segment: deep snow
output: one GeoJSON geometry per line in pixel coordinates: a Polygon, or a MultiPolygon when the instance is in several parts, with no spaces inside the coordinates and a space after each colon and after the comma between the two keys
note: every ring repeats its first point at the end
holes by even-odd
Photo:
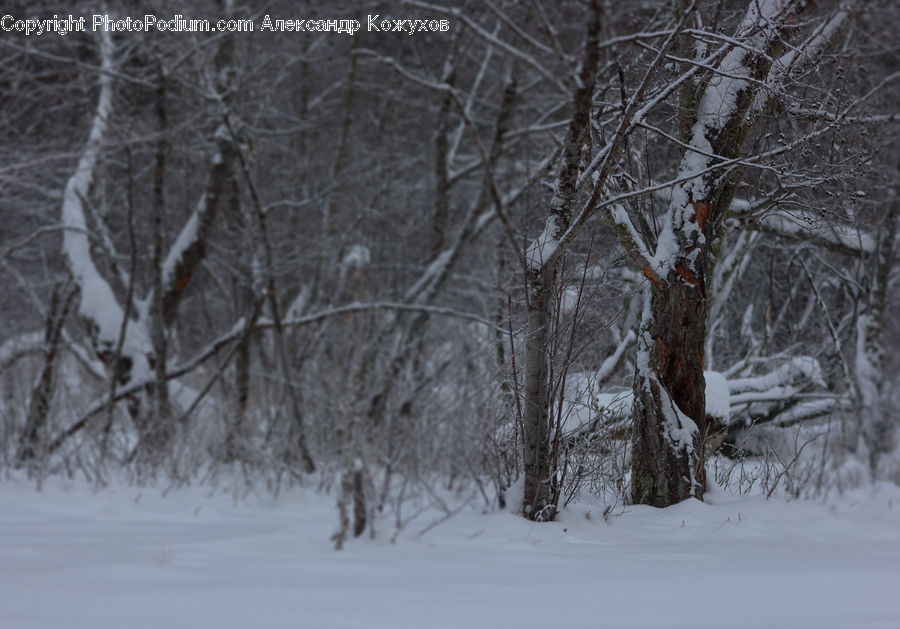
{"type": "Polygon", "coordinates": [[[796,627],[825,628],[900,627],[900,488],[884,485],[834,497],[829,505],[729,496],[717,491],[704,502],[690,501],[665,510],[632,506],[605,522],[602,505],[569,507],[557,523],[536,525],[508,512],[484,514],[475,505],[419,536],[438,514],[432,511],[411,522],[392,546],[390,524],[382,521],[379,538],[354,540],[341,552],[334,552],[328,538],[337,521],[332,497],[297,489],[274,497],[253,494],[237,501],[229,491],[191,488],[168,492],[117,485],[95,492],[81,484],[51,480],[38,492],[31,483],[15,479],[0,481],[0,625],[3,629],[66,628],[321,628],[562,627],[796,627]]]}

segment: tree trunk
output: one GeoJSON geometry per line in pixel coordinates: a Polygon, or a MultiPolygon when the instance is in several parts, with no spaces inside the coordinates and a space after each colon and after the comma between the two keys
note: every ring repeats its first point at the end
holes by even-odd
{"type": "Polygon", "coordinates": [[[549,417],[550,395],[548,379],[548,364],[551,358],[548,343],[554,293],[556,268],[566,249],[559,241],[571,226],[582,152],[589,134],[590,115],[599,57],[597,42],[600,33],[600,2],[592,1],[587,8],[587,28],[581,66],[572,96],[572,115],[567,128],[561,166],[555,182],[545,229],[528,247],[523,260],[527,274],[528,313],[525,367],[524,450],[525,483],[522,514],[535,521],[548,521],[554,519],[557,503],[554,462],[551,458],[549,417]]]}
{"type": "Polygon", "coordinates": [[[551,307],[554,278],[552,269],[546,265],[542,270],[534,273],[529,282],[529,294],[525,365],[524,408],[524,465],[525,477],[523,514],[532,520],[553,520],[555,501],[551,489],[551,463],[549,457],[549,416],[548,412],[549,398],[547,375],[549,325],[551,320],[551,307]]]}
{"type": "Polygon", "coordinates": [[[142,438],[143,444],[152,450],[161,451],[166,447],[173,434],[170,412],[168,381],[166,377],[166,370],[168,350],[164,309],[164,292],[163,287],[165,186],[167,144],[165,136],[167,128],[166,115],[166,75],[160,66],[158,73],[155,108],[159,135],[156,148],[153,187],[153,246],[152,253],[153,275],[153,294],[150,325],[153,350],[153,363],[154,377],[152,411],[147,432],[142,438]]]}
{"type": "Polygon", "coordinates": [[[635,400],[634,413],[635,420],[632,456],[632,496],[635,503],[664,507],[691,497],[701,498],[705,484],[704,436],[707,431],[703,361],[706,313],[705,289],[703,278],[692,277],[693,283],[674,271],[665,286],[650,286],[639,340],[637,365],[634,387],[635,400]]]}
{"type": "Polygon", "coordinates": [[[891,478],[893,471],[882,469],[882,459],[895,449],[894,430],[895,422],[885,390],[886,380],[884,376],[886,350],[884,339],[885,316],[889,308],[890,275],[896,258],[897,218],[900,213],[900,202],[895,198],[891,202],[887,215],[881,226],[875,253],[873,281],[857,323],[857,346],[855,368],[858,410],[861,424],[861,436],[868,450],[870,470],[873,478],[886,477],[891,478]]]}
{"type": "Polygon", "coordinates": [[[44,364],[39,377],[33,389],[29,404],[25,426],[16,455],[16,464],[20,465],[41,460],[44,450],[41,434],[46,423],[53,394],[54,376],[63,328],[71,303],[79,290],[68,283],[64,288],[58,285],[54,291],[47,317],[47,325],[44,338],[46,354],[44,364]]]}
{"type": "Polygon", "coordinates": [[[698,100],[688,91],[682,93],[682,107],[693,112],[688,130],[688,117],[679,116],[679,135],[690,138],[678,171],[681,181],[673,189],[670,206],[661,223],[655,255],[642,268],[649,284],[639,340],[634,391],[634,426],[632,456],[632,498],[635,503],[664,507],[693,496],[702,500],[705,484],[705,439],[708,427],[705,409],[704,349],[706,338],[706,278],[711,276],[716,259],[715,250],[740,177],[740,169],[724,174],[713,169],[718,162],[740,156],[751,122],[748,116],[762,80],[769,74],[773,57],[784,47],[783,37],[807,3],[785,0],[770,5],[751,1],[735,37],[746,41],[746,46],[735,46],[721,59],[698,100]]]}

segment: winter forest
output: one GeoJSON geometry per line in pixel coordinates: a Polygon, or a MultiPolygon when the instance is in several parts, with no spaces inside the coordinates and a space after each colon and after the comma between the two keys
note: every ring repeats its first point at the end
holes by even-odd
{"type": "MultiPolygon", "coordinates": [[[[900,49],[900,7],[890,0],[491,0],[125,2],[110,4],[4,2],[0,51],[0,513],[0,627],[59,627],[60,618],[28,606],[43,589],[81,602],[60,603],[67,626],[112,627],[126,610],[143,614],[133,626],[297,626],[301,612],[311,627],[678,626],[897,626],[900,546],[900,288],[900,49]],[[128,600],[130,552],[143,544],[151,558],[137,583],[154,583],[199,552],[206,602],[170,617],[143,598],[98,612],[94,590],[37,568],[62,565],[128,600]],[[788,570],[744,616],[720,600],[701,610],[705,587],[744,597],[741,561],[761,579],[788,570]],[[239,582],[210,580],[226,557],[245,584],[282,579],[266,618],[238,606],[239,582]],[[412,590],[434,599],[391,615],[378,603],[412,590]],[[89,556],[117,553],[123,572],[91,572],[89,556]],[[378,596],[366,592],[401,557],[406,570],[378,596]],[[472,616],[438,616],[455,591],[472,616]],[[850,594],[818,580],[820,573],[859,581],[850,594]],[[303,561],[323,579],[319,595],[304,590],[303,561]],[[612,605],[603,590],[652,587],[612,605]],[[500,592],[463,590],[480,572],[500,592]],[[253,552],[254,525],[278,533],[253,552]],[[582,589],[612,616],[578,606],[582,589]],[[213,536],[236,543],[211,547],[191,521],[213,536]],[[48,537],[62,548],[51,562],[41,551],[48,537]],[[660,562],[655,582],[634,564],[660,562]],[[411,566],[445,575],[426,584],[411,566]],[[685,579],[693,585],[681,595],[668,584],[685,579]],[[529,612],[524,597],[549,599],[529,612]],[[780,600],[800,580],[801,595],[780,600]]],[[[190,600],[170,583],[161,600],[190,600]]]]}

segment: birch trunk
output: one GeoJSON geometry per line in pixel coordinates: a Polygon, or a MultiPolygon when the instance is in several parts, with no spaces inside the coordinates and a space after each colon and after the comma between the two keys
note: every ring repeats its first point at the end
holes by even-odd
{"type": "Polygon", "coordinates": [[[885,316],[888,308],[890,276],[896,257],[897,216],[900,212],[900,202],[895,198],[891,203],[876,245],[874,277],[869,295],[857,322],[857,345],[855,370],[857,394],[862,437],[868,450],[870,470],[874,479],[883,476],[891,477],[891,470],[882,470],[882,459],[895,449],[895,421],[886,397],[884,372],[886,351],[884,339],[885,316]]]}
{"type": "Polygon", "coordinates": [[[527,276],[528,316],[526,336],[524,426],[524,452],[525,480],[522,512],[528,518],[541,521],[552,520],[555,516],[556,495],[554,462],[550,459],[549,392],[548,373],[550,324],[554,299],[556,269],[566,247],[560,242],[572,223],[582,148],[589,133],[590,116],[599,58],[597,43],[600,30],[600,5],[593,1],[588,8],[588,21],[581,66],[572,95],[572,113],[564,142],[562,163],[555,183],[545,230],[528,248],[525,254],[527,276]]]}

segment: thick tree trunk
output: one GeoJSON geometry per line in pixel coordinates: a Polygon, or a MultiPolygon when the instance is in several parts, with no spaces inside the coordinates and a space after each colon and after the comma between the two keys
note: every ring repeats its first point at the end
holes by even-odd
{"type": "Polygon", "coordinates": [[[693,282],[680,276],[676,270],[662,288],[650,285],[638,347],[638,360],[634,385],[635,400],[634,413],[635,418],[632,457],[632,496],[635,503],[657,506],[668,506],[690,497],[701,498],[705,484],[705,460],[703,443],[707,428],[705,408],[705,382],[703,369],[706,305],[702,278],[692,277],[693,282]]]}

